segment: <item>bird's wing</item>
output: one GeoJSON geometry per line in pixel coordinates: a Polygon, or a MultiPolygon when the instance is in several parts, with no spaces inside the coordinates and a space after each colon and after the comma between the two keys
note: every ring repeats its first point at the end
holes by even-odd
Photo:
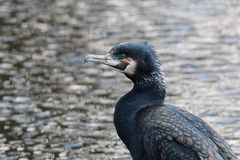
{"type": "Polygon", "coordinates": [[[215,131],[204,121],[198,117],[186,111],[179,108],[172,106],[168,106],[171,107],[173,109],[177,110],[178,114],[179,114],[184,117],[199,130],[205,135],[209,138],[218,146],[219,150],[219,152],[223,155],[221,156],[225,156],[230,160],[234,160],[238,158],[236,156],[230,147],[220,135],[215,131]]]}
{"type": "Polygon", "coordinates": [[[220,153],[218,152],[218,148],[211,139],[206,136],[200,131],[191,123],[182,116],[176,113],[176,111],[168,107],[163,106],[159,107],[150,106],[140,110],[137,114],[137,119],[142,127],[144,145],[149,157],[152,159],[167,159],[165,160],[174,159],[180,159],[213,160],[229,160],[225,158],[227,157],[222,157],[220,153]],[[184,158],[188,156],[192,158],[184,158]]]}

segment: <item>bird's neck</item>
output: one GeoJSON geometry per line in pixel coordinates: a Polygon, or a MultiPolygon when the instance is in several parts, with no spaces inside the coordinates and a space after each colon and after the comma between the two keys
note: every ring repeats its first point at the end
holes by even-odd
{"type": "Polygon", "coordinates": [[[136,90],[138,92],[148,92],[152,94],[153,96],[153,98],[155,98],[157,97],[163,101],[164,101],[165,96],[166,92],[166,87],[163,73],[160,69],[159,71],[155,71],[150,73],[150,74],[144,76],[139,80],[134,82],[134,85],[133,90],[136,90]]]}
{"type": "Polygon", "coordinates": [[[157,105],[160,106],[164,104],[165,92],[166,94],[165,84],[163,74],[162,72],[156,71],[158,72],[153,72],[147,75],[142,77],[142,79],[138,81],[134,81],[134,86],[132,90],[126,94],[120,99],[116,105],[115,109],[114,118],[114,123],[116,127],[117,131],[118,134],[128,148],[130,147],[131,141],[128,136],[128,133],[132,134],[132,133],[136,132],[133,127],[132,123],[133,123],[136,115],[140,110],[146,107],[157,105]]]}
{"type": "Polygon", "coordinates": [[[135,132],[131,123],[135,121],[132,120],[135,118],[137,112],[142,109],[146,107],[156,105],[160,106],[160,105],[164,104],[165,92],[166,94],[165,88],[165,84],[163,74],[162,72],[156,71],[158,72],[153,72],[147,75],[142,77],[142,79],[138,81],[134,81],[134,86],[132,90],[126,94],[120,99],[116,105],[115,109],[114,118],[114,123],[116,127],[118,135],[119,135],[127,147],[130,143],[130,139],[126,134],[128,133],[135,132]]]}

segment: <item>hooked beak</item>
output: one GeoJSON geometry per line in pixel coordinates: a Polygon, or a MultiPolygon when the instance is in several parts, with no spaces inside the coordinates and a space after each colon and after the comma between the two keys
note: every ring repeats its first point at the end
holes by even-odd
{"type": "Polygon", "coordinates": [[[89,62],[91,62],[99,64],[104,64],[112,67],[117,69],[121,71],[124,71],[129,64],[130,63],[126,63],[128,62],[122,60],[114,59],[111,54],[106,54],[108,55],[87,55],[84,59],[84,63],[89,62]]]}

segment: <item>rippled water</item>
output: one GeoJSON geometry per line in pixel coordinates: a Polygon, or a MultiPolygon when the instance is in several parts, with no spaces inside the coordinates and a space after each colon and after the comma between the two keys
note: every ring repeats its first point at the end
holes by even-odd
{"type": "Polygon", "coordinates": [[[60,159],[90,159],[130,159],[129,153],[117,136],[112,121],[114,105],[119,97],[130,89],[131,83],[123,75],[102,65],[82,64],[82,58],[89,53],[99,54],[107,52],[113,45],[123,41],[136,40],[150,41],[158,51],[164,67],[168,91],[167,103],[174,104],[200,116],[225,137],[236,153],[240,154],[240,18],[240,2],[233,0],[226,1],[220,0],[190,0],[176,1],[168,0],[130,1],[107,0],[101,1],[93,0],[0,0],[0,131],[0,159],[60,159]]]}

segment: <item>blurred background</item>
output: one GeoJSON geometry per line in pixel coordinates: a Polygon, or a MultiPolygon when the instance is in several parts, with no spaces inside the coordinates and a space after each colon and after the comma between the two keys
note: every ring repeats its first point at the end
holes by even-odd
{"type": "Polygon", "coordinates": [[[114,105],[119,98],[130,89],[132,85],[129,80],[116,71],[101,65],[83,64],[83,57],[87,54],[102,54],[107,52],[112,46],[121,42],[133,40],[147,41],[157,49],[164,68],[168,91],[167,103],[176,105],[201,117],[217,130],[227,141],[240,157],[240,2],[236,0],[142,0],[6,0],[0,0],[0,143],[0,159],[11,160],[36,160],[54,159],[59,160],[75,159],[86,160],[122,160],[131,159],[127,150],[116,134],[112,120],[114,105]]]}

